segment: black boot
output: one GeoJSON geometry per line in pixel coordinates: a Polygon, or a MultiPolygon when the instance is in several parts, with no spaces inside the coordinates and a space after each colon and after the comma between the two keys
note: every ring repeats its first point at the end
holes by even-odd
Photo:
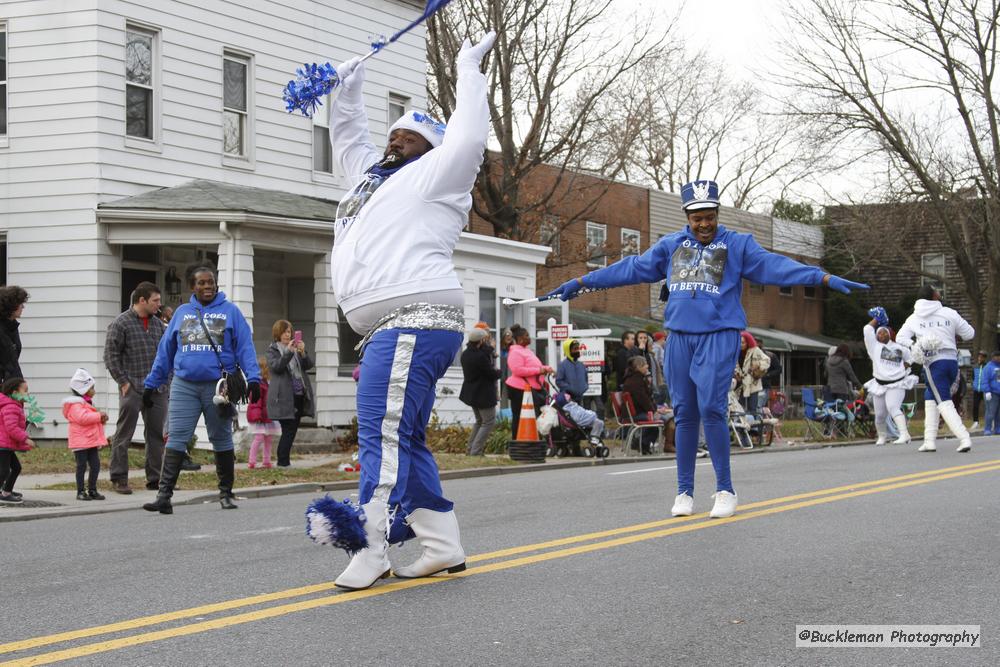
{"type": "Polygon", "coordinates": [[[187,453],[165,448],[159,483],[159,488],[156,501],[144,504],[143,509],[153,512],[159,512],[163,514],[172,514],[172,508],[171,499],[175,485],[181,470],[181,464],[187,453]]]}
{"type": "Polygon", "coordinates": [[[193,461],[189,453],[185,453],[181,466],[181,470],[186,471],[200,471],[201,465],[193,461]]]}
{"type": "Polygon", "coordinates": [[[219,491],[220,502],[222,509],[235,509],[238,507],[233,501],[234,496],[232,490],[235,479],[235,453],[233,449],[228,451],[214,452],[216,470],[219,481],[218,487],[219,491]]]}

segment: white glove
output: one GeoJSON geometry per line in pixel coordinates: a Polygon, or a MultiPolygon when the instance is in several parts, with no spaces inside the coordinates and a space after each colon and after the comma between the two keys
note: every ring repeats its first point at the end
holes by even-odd
{"type": "Polygon", "coordinates": [[[489,51],[495,41],[496,35],[495,31],[491,31],[485,35],[479,43],[473,46],[467,37],[464,41],[462,47],[456,59],[456,67],[459,71],[473,69],[478,72],[480,65],[487,51],[489,51]]]}
{"type": "Polygon", "coordinates": [[[335,67],[340,80],[340,95],[344,98],[344,102],[363,103],[362,89],[365,76],[365,68],[359,57],[355,57],[335,67]]]}
{"type": "Polygon", "coordinates": [[[992,393],[988,392],[987,391],[984,395],[985,400],[987,401],[991,401],[992,399],[992,393]]]}

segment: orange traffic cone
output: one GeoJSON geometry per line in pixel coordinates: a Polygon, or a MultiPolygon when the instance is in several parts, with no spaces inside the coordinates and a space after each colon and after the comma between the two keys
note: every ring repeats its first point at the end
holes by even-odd
{"type": "Polygon", "coordinates": [[[538,433],[531,388],[530,386],[526,386],[523,395],[517,432],[515,439],[519,441],[538,441],[539,437],[538,433]]]}

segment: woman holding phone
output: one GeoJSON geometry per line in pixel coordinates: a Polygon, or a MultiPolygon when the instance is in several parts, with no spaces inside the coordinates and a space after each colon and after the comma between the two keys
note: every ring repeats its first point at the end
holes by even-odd
{"type": "Polygon", "coordinates": [[[281,427],[281,434],[277,450],[277,466],[282,467],[290,466],[290,452],[302,417],[315,415],[315,402],[307,371],[314,366],[314,362],[306,352],[301,331],[293,330],[292,324],[286,320],[277,320],[272,327],[273,341],[265,352],[271,375],[267,400],[267,413],[270,419],[278,421],[281,427]]]}

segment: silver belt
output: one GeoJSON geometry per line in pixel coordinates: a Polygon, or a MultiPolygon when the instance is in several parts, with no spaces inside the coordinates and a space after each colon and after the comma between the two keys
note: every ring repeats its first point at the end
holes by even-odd
{"type": "Polygon", "coordinates": [[[459,332],[464,332],[465,325],[463,309],[456,306],[436,304],[421,302],[397,308],[378,320],[364,337],[354,348],[363,354],[364,348],[375,334],[383,330],[395,329],[444,330],[459,332]]]}

